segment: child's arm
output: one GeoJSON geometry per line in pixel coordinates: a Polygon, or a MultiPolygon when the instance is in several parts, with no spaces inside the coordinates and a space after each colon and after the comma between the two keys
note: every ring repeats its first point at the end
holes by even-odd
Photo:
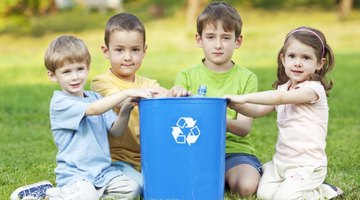
{"type": "Polygon", "coordinates": [[[117,137],[121,136],[128,126],[128,124],[130,117],[131,111],[137,103],[138,102],[136,98],[127,98],[123,103],[121,108],[119,112],[117,120],[116,120],[110,130],[110,133],[116,137],[117,137]]]}
{"type": "Polygon", "coordinates": [[[87,108],[85,114],[86,115],[98,115],[103,113],[111,109],[115,106],[119,104],[123,101],[128,97],[148,98],[152,97],[151,91],[149,90],[142,89],[138,90],[134,89],[128,89],[130,90],[125,90],[102,98],[96,101],[91,103],[87,108]]]}
{"type": "Polygon", "coordinates": [[[270,112],[275,110],[275,105],[286,104],[299,104],[317,100],[319,97],[313,89],[304,87],[302,88],[287,91],[283,91],[273,90],[242,95],[230,95],[224,96],[230,101],[228,105],[231,108],[247,116],[256,117],[262,116],[267,114],[270,112]]]}
{"type": "Polygon", "coordinates": [[[238,113],[237,118],[238,119],[228,119],[226,120],[227,126],[226,124],[227,131],[243,137],[247,135],[250,131],[253,119],[254,118],[248,117],[238,113]]]}

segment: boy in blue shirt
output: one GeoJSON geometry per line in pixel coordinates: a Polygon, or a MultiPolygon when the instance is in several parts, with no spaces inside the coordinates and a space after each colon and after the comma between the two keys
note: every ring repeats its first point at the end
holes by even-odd
{"type": "Polygon", "coordinates": [[[111,166],[111,160],[108,139],[108,133],[119,137],[126,129],[132,107],[136,105],[138,98],[147,98],[152,96],[151,90],[135,89],[124,90],[107,97],[102,98],[99,94],[91,91],[84,91],[84,87],[86,83],[91,59],[86,46],[80,39],[72,36],[61,36],[52,41],[45,54],[45,65],[48,71],[49,78],[53,81],[58,82],[61,87],[61,91],[55,91],[50,104],[50,116],[51,128],[58,151],[56,158],[57,166],[55,170],[57,187],[48,189],[46,192],[48,199],[84,199],[88,200],[92,199],[96,200],[102,197],[109,197],[119,199],[125,199],[137,197],[141,190],[139,184],[118,170],[111,166]],[[111,109],[120,103],[123,105],[118,116],[111,109]]]}

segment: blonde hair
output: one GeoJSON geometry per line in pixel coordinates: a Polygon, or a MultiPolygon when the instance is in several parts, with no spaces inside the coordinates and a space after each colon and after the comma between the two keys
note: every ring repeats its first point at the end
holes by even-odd
{"type": "Polygon", "coordinates": [[[90,54],[86,46],[82,40],[70,35],[62,35],[52,41],[46,51],[44,58],[45,66],[49,71],[53,72],[57,69],[63,66],[67,63],[78,63],[85,62],[88,68],[90,66],[91,58],[90,54]]]}

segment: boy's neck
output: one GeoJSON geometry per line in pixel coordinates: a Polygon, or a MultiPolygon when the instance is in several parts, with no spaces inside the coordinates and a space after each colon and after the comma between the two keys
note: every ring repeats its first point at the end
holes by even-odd
{"type": "Polygon", "coordinates": [[[215,64],[210,62],[204,58],[203,57],[202,61],[205,66],[210,70],[214,72],[222,73],[225,72],[229,71],[235,64],[232,60],[229,61],[220,65],[215,64]]]}

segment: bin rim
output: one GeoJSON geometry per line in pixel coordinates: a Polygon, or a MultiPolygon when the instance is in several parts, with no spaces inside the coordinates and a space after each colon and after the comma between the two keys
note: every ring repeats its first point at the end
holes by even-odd
{"type": "Polygon", "coordinates": [[[191,97],[167,97],[151,98],[146,99],[144,98],[140,99],[140,103],[142,101],[153,101],[158,100],[162,101],[175,100],[216,100],[227,101],[227,99],[226,98],[218,97],[193,97],[189,96],[191,97]]]}

